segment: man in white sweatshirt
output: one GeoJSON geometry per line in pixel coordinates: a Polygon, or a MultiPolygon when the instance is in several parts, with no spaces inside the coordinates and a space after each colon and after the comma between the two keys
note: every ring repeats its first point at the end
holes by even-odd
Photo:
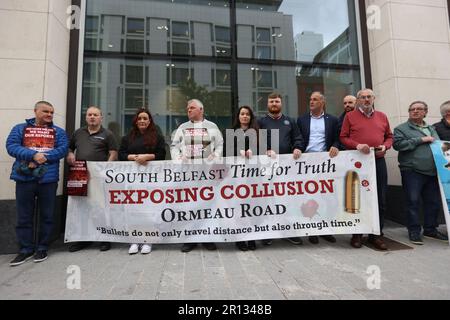
{"type": "MultiPolygon", "coordinates": [[[[180,160],[184,161],[193,160],[201,160],[206,159],[211,160],[222,155],[223,147],[223,138],[221,133],[216,124],[204,118],[204,107],[201,101],[197,99],[190,99],[187,104],[187,111],[189,120],[179,126],[172,138],[171,149],[171,154],[172,160],[180,160]]],[[[184,243],[181,252],[189,252],[197,246],[197,243],[184,243]]],[[[216,250],[216,245],[213,243],[203,243],[204,247],[209,250],[216,250]]]]}

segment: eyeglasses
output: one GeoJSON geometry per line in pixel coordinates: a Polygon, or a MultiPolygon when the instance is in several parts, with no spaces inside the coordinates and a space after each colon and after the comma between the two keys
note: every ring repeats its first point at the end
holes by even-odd
{"type": "Polygon", "coordinates": [[[360,96],[358,97],[359,99],[364,100],[373,98],[373,95],[368,95],[366,96],[360,96]]]}

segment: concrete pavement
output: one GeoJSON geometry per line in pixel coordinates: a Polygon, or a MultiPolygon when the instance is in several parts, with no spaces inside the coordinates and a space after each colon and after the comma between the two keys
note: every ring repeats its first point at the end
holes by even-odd
{"type": "Polygon", "coordinates": [[[276,240],[271,247],[263,247],[259,241],[257,251],[240,252],[233,244],[218,244],[218,251],[208,251],[200,246],[186,254],[180,252],[181,245],[154,245],[151,254],[128,256],[128,244],[114,244],[110,251],[100,252],[97,244],[78,252],[69,253],[65,244],[54,244],[49,252],[49,259],[38,264],[30,260],[19,266],[10,267],[9,262],[16,255],[0,255],[0,299],[88,299],[213,300],[244,300],[349,299],[365,300],[370,299],[390,300],[395,299],[450,299],[450,248],[448,244],[425,238],[423,247],[409,244],[405,227],[392,223],[387,223],[384,232],[390,238],[413,247],[413,249],[383,252],[376,251],[364,246],[360,249],[354,249],[349,246],[350,235],[337,236],[337,243],[328,243],[321,239],[319,245],[312,245],[305,237],[303,246],[296,246],[284,240],[276,240]]]}

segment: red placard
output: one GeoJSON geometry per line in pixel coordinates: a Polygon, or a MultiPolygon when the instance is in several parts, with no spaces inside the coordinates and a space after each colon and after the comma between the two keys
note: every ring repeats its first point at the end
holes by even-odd
{"type": "Polygon", "coordinates": [[[26,127],[24,131],[23,138],[23,146],[39,152],[44,152],[53,149],[55,144],[55,136],[56,132],[55,129],[46,127],[26,127]]]}
{"type": "Polygon", "coordinates": [[[75,161],[74,165],[69,167],[69,172],[67,182],[67,189],[68,195],[73,196],[87,196],[87,192],[88,174],[86,161],[75,161]]]}

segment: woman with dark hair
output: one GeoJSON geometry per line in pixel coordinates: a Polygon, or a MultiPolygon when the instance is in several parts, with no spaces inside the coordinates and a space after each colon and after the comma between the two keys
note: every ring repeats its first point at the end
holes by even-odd
{"type": "MultiPolygon", "coordinates": [[[[226,139],[225,141],[224,156],[240,156],[248,158],[258,154],[258,136],[259,126],[251,107],[244,105],[239,108],[233,124],[234,131],[241,129],[244,134],[240,135],[235,132],[233,136],[234,140],[232,145],[227,144],[226,139]],[[240,148],[244,146],[244,149],[240,148]]],[[[252,250],[256,250],[256,242],[253,240],[249,241],[242,241],[236,242],[236,246],[243,251],[252,250]]],[[[227,135],[225,134],[225,140],[227,135]]]]}
{"type": "MultiPolygon", "coordinates": [[[[133,119],[132,127],[128,135],[124,136],[122,139],[119,151],[119,160],[124,161],[134,161],[141,165],[146,165],[148,161],[160,160],[164,160],[166,153],[164,139],[158,132],[149,110],[145,108],[140,108],[136,113],[133,119]]],[[[140,249],[142,254],[146,254],[151,252],[151,244],[132,244],[129,249],[129,254],[136,254],[140,249]]]]}

